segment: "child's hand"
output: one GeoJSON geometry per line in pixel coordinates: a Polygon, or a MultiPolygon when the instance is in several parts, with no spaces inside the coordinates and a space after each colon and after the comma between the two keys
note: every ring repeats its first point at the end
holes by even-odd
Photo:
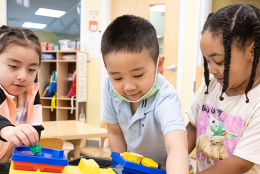
{"type": "Polygon", "coordinates": [[[38,144],[39,140],[39,136],[38,133],[31,125],[27,124],[22,124],[20,125],[15,127],[11,126],[7,126],[1,129],[1,137],[7,141],[13,143],[19,147],[23,145],[23,144],[27,147],[31,146],[30,145],[34,146],[38,144]]]}

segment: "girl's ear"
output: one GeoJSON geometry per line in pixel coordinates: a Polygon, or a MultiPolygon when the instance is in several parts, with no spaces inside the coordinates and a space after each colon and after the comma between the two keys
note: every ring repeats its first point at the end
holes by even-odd
{"type": "Polygon", "coordinates": [[[158,66],[157,74],[161,72],[163,68],[165,57],[164,55],[159,55],[159,59],[158,66]]]}
{"type": "Polygon", "coordinates": [[[252,42],[248,48],[250,59],[253,63],[254,57],[254,52],[255,44],[254,43],[256,42],[252,42]]]}

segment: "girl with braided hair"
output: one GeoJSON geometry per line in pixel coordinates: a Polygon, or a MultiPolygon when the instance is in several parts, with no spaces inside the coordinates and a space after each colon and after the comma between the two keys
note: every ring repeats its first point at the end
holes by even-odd
{"type": "Polygon", "coordinates": [[[202,37],[200,43],[201,50],[204,58],[204,73],[205,81],[201,86],[196,95],[191,107],[186,110],[190,120],[187,126],[188,136],[188,150],[190,154],[196,146],[197,166],[197,172],[200,174],[260,174],[260,96],[260,68],[259,64],[260,52],[260,9],[252,5],[244,4],[238,4],[225,7],[216,12],[209,15],[202,31],[202,37]],[[214,77],[210,78],[211,73],[214,77]]]}
{"type": "Polygon", "coordinates": [[[42,123],[42,108],[40,102],[40,97],[38,91],[39,87],[39,83],[34,83],[41,60],[41,49],[39,39],[31,30],[27,29],[6,26],[2,26],[0,29],[0,163],[4,163],[9,162],[14,145],[20,146],[24,145],[31,146],[37,145],[39,141],[40,131],[43,130],[42,123]]]}

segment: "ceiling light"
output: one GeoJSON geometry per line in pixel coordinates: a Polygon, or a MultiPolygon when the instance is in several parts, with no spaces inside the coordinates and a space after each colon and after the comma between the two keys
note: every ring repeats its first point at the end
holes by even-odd
{"type": "Polygon", "coordinates": [[[22,27],[29,28],[43,29],[44,28],[48,25],[44,24],[36,23],[26,22],[25,22],[22,26],[22,27]]]}
{"type": "Polygon", "coordinates": [[[66,13],[65,11],[55,10],[43,8],[39,8],[35,13],[35,15],[38,15],[52,17],[59,18],[65,14],[66,13]]]}

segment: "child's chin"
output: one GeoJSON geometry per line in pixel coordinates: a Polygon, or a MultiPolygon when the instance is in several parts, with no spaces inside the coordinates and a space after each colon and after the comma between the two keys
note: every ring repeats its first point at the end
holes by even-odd
{"type": "Polygon", "coordinates": [[[9,90],[11,91],[7,91],[10,95],[14,96],[18,96],[23,94],[26,90],[9,90]]]}

